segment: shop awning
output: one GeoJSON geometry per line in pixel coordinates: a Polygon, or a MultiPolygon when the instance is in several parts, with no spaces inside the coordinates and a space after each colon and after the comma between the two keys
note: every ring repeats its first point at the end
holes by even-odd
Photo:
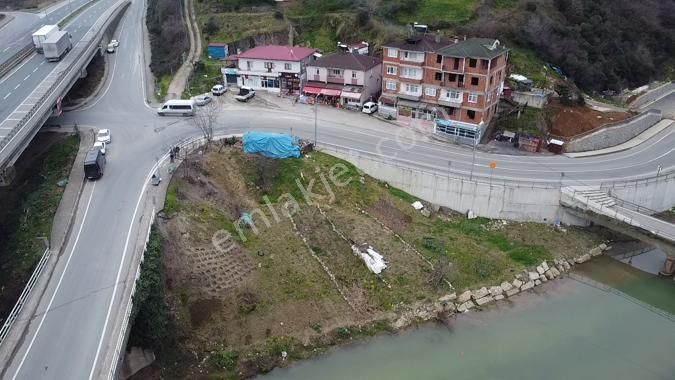
{"type": "Polygon", "coordinates": [[[307,94],[311,94],[316,95],[320,94],[322,91],[322,89],[317,87],[306,86],[303,88],[303,92],[307,94]]]}
{"type": "Polygon", "coordinates": [[[322,95],[329,96],[340,96],[341,92],[341,90],[329,89],[325,88],[320,90],[320,94],[322,95]]]}

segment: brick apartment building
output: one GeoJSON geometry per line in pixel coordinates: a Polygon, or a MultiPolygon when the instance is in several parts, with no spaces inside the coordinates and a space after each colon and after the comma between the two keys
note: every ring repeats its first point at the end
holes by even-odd
{"type": "Polygon", "coordinates": [[[480,140],[495,113],[504,81],[508,50],[495,39],[473,38],[462,40],[445,38],[438,35],[425,34],[413,36],[405,40],[383,45],[383,91],[380,101],[380,113],[393,116],[400,120],[420,119],[422,123],[431,124],[436,135],[459,142],[473,144],[480,140]]]}

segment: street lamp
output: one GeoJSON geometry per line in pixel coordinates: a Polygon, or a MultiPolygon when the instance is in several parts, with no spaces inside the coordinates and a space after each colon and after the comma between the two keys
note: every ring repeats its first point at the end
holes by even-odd
{"type": "Polygon", "coordinates": [[[660,174],[662,170],[662,166],[660,163],[657,168],[657,175],[656,175],[657,177],[661,175],[660,174]]]}

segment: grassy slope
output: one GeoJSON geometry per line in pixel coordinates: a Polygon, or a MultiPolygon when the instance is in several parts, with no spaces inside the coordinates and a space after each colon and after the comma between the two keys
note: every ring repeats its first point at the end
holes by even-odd
{"type": "Polygon", "coordinates": [[[402,23],[419,22],[420,24],[435,23],[441,22],[455,25],[467,22],[472,16],[475,9],[479,2],[476,0],[420,0],[415,13],[408,15],[400,15],[398,20],[402,23]]]}

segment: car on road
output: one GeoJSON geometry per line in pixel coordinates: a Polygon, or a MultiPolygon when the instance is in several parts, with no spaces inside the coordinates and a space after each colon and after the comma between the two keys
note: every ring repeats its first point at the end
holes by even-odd
{"type": "Polygon", "coordinates": [[[201,95],[195,96],[191,98],[195,103],[198,106],[204,106],[211,102],[214,99],[208,94],[205,94],[201,95]]]}
{"type": "Polygon", "coordinates": [[[119,41],[115,39],[114,39],[110,41],[110,44],[114,46],[116,49],[119,45],[119,41]]]}
{"type": "Polygon", "coordinates": [[[181,99],[172,99],[174,100],[169,100],[163,104],[164,105],[156,110],[159,116],[171,115],[182,116],[194,116],[196,107],[196,102],[192,99],[185,100],[181,99]]]}
{"type": "Polygon", "coordinates": [[[115,51],[115,46],[111,43],[110,42],[107,46],[106,51],[108,53],[114,53],[115,51]]]}
{"type": "Polygon", "coordinates": [[[378,108],[378,107],[377,103],[371,102],[366,102],[363,106],[362,108],[362,112],[368,114],[372,114],[376,112],[378,108]]]}
{"type": "Polygon", "coordinates": [[[255,92],[253,88],[247,86],[244,86],[240,87],[239,92],[235,97],[236,100],[242,102],[247,102],[247,101],[255,96],[255,92]]]}
{"type": "Polygon", "coordinates": [[[219,84],[212,87],[211,91],[214,96],[218,96],[223,95],[226,91],[227,93],[227,88],[222,85],[219,84]]]}
{"type": "Polygon", "coordinates": [[[99,130],[96,137],[96,141],[99,142],[103,142],[107,144],[111,144],[111,137],[110,130],[108,129],[102,129],[100,130],[99,130]]]}
{"type": "Polygon", "coordinates": [[[96,141],[93,146],[94,149],[98,149],[102,152],[100,153],[104,155],[106,154],[106,143],[101,141],[96,141]]]}

